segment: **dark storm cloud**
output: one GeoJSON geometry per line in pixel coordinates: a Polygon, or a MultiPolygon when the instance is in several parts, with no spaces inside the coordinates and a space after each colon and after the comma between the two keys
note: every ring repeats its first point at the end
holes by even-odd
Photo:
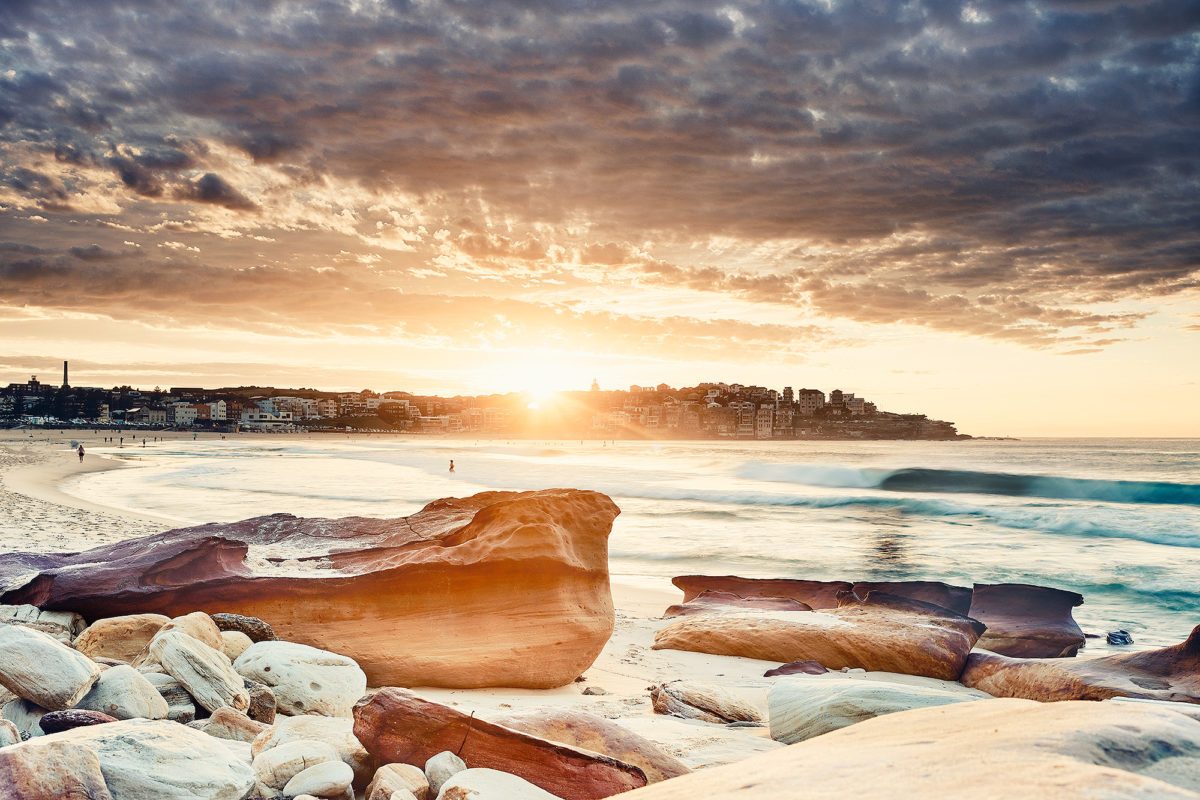
{"type": "Polygon", "coordinates": [[[549,256],[553,231],[586,219],[595,243],[583,261],[613,268],[647,263],[645,274],[660,282],[875,322],[901,321],[1040,345],[1083,329],[1125,326],[1128,318],[1055,308],[1194,288],[1200,263],[1200,4],[1182,2],[951,2],[947,0],[787,2],[505,0],[432,4],[263,3],[221,7],[185,2],[6,3],[0,13],[0,148],[78,170],[69,180],[29,160],[5,171],[4,184],[39,209],[66,210],[72,191],[101,192],[81,171],[98,166],[119,181],[123,201],[213,205],[264,221],[287,190],[267,198],[205,149],[205,142],[233,149],[301,189],[335,182],[384,197],[396,191],[419,199],[427,216],[455,229],[465,256],[529,261],[549,256]],[[760,270],[668,265],[634,254],[646,241],[685,246],[714,236],[755,244],[790,239],[819,244],[822,253],[777,259],[760,270]],[[519,229],[491,231],[480,206],[519,229]]]}

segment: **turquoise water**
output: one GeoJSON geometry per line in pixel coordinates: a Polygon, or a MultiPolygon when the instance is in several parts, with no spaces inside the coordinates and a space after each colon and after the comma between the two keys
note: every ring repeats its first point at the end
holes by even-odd
{"type": "Polygon", "coordinates": [[[613,572],[667,577],[692,573],[849,580],[930,579],[962,584],[1012,582],[1054,586],[1081,592],[1087,602],[1074,613],[1088,633],[1125,627],[1141,645],[1177,643],[1200,621],[1200,440],[1066,440],[927,442],[589,442],[505,442],[383,437],[350,439],[316,435],[304,437],[205,439],[110,451],[141,467],[82,476],[66,489],[94,501],[165,516],[184,524],[234,520],[282,511],[304,516],[402,516],[436,498],[494,489],[587,488],[610,494],[622,509],[609,542],[613,572]]]}

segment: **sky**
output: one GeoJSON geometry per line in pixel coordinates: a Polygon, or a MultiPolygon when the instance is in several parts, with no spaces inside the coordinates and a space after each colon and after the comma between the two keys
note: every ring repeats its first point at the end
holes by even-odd
{"type": "Polygon", "coordinates": [[[716,381],[853,391],[887,410],[929,413],[975,435],[1200,436],[1200,3],[1042,0],[1038,2],[595,0],[233,2],[5,0],[0,6],[0,382],[56,377],[70,358],[73,385],[267,385],[450,394],[559,389],[716,381]]]}

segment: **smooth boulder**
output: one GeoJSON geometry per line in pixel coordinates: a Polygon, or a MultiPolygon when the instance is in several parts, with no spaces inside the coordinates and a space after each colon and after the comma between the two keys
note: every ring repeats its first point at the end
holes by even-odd
{"type": "Polygon", "coordinates": [[[723,614],[701,614],[679,618],[659,631],[655,636],[654,649],[676,649],[781,662],[813,660],[830,669],[852,668],[926,676],[949,680],[957,679],[983,627],[979,622],[938,606],[873,591],[864,599],[845,591],[838,609],[802,613],[741,611],[723,614]]]}
{"type": "Polygon", "coordinates": [[[47,712],[41,717],[38,723],[43,732],[48,735],[76,728],[118,722],[117,718],[101,712],[91,710],[69,709],[70,710],[47,712]]]}
{"type": "Polygon", "coordinates": [[[234,613],[267,621],[280,638],[347,655],[364,669],[371,685],[550,688],[568,684],[590,667],[611,635],[614,624],[608,569],[608,537],[619,509],[607,496],[591,491],[553,489],[534,492],[493,492],[434,501],[416,514],[402,519],[304,519],[281,513],[228,524],[212,524],[123,541],[79,553],[0,553],[0,603],[34,602],[45,608],[71,608],[91,619],[135,613],[150,608],[175,615],[190,612],[234,613]],[[403,643],[403,657],[397,657],[397,642],[403,643]]]}
{"type": "Polygon", "coordinates": [[[1184,643],[1160,649],[1088,659],[1068,659],[1056,658],[1030,659],[1014,658],[982,651],[972,652],[962,676],[962,683],[1000,697],[1014,697],[1040,701],[1099,700],[1120,697],[1199,704],[1200,700],[1200,626],[1196,626],[1184,643]]]}
{"type": "Polygon", "coordinates": [[[252,764],[260,794],[269,795],[282,790],[294,776],[314,766],[328,762],[335,762],[346,766],[332,745],[316,739],[297,739],[267,750],[254,757],[252,764]]]}
{"type": "Polygon", "coordinates": [[[438,795],[438,800],[565,800],[565,798],[546,791],[524,779],[510,773],[488,768],[470,768],[456,774],[445,783],[438,795]]]}
{"type": "Polygon", "coordinates": [[[243,678],[267,685],[275,695],[278,710],[291,716],[309,714],[347,717],[351,716],[353,705],[366,693],[367,681],[366,675],[353,660],[345,656],[301,644],[282,641],[264,641],[252,644],[232,665],[243,678]]]}
{"type": "Polygon", "coordinates": [[[88,746],[67,742],[46,740],[42,742],[21,744],[0,748],[0,800],[115,800],[107,787],[97,754],[88,746]]]}
{"type": "Polygon", "coordinates": [[[331,761],[315,765],[298,773],[288,781],[283,790],[283,795],[288,798],[293,798],[299,795],[308,794],[321,797],[333,797],[343,793],[350,788],[354,778],[353,770],[342,761],[331,761]]]}
{"type": "Polygon", "coordinates": [[[180,630],[166,630],[166,626],[154,638],[148,646],[149,654],[164,667],[165,671],[183,685],[198,704],[211,712],[224,705],[243,711],[249,707],[249,696],[244,687],[244,681],[224,654],[180,630]]]}
{"type": "Polygon", "coordinates": [[[641,769],[601,754],[581,750],[492,723],[449,707],[422,699],[404,690],[389,687],[380,690],[360,701],[354,709],[354,733],[369,752],[382,763],[423,763],[431,757],[445,750],[458,753],[467,764],[510,772],[566,800],[593,800],[645,785],[647,780],[641,769]]]}
{"type": "Polygon", "coordinates": [[[429,783],[430,794],[436,798],[442,786],[454,775],[466,769],[466,765],[459,756],[449,751],[442,751],[426,760],[424,771],[429,783]]]}
{"type": "Polygon", "coordinates": [[[120,665],[105,670],[89,692],[75,704],[76,708],[101,712],[120,720],[136,718],[167,719],[169,708],[167,702],[152,683],[138,671],[127,665],[120,665]]]}
{"type": "Polygon", "coordinates": [[[0,625],[0,684],[19,697],[32,702],[48,710],[63,710],[73,707],[91,688],[99,678],[101,670],[95,663],[77,651],[44,633],[18,625],[0,625]]]}
{"type": "Polygon", "coordinates": [[[254,786],[252,769],[218,740],[170,721],[126,720],[102,725],[79,728],[31,741],[28,745],[63,742],[84,746],[97,754],[107,787],[116,800],[148,798],[176,798],[180,800],[242,800],[254,786]]]}
{"type": "Polygon", "coordinates": [[[263,753],[290,742],[302,740],[317,740],[333,747],[339,758],[350,766],[355,772],[357,785],[365,786],[369,782],[377,762],[355,735],[353,719],[315,716],[283,717],[252,741],[251,754],[255,760],[263,753]]]}
{"type": "Polygon", "coordinates": [[[74,642],[74,647],[92,659],[109,658],[131,663],[139,656],[159,630],[171,621],[169,617],[160,614],[144,613],[99,619],[87,627],[74,642]]]}
{"type": "Polygon", "coordinates": [[[375,773],[365,793],[365,800],[389,800],[395,792],[407,792],[418,800],[426,800],[430,792],[430,781],[419,767],[410,764],[394,763],[381,766],[375,773]]]}
{"type": "Polygon", "coordinates": [[[767,696],[771,738],[786,744],[792,744],[880,716],[918,708],[991,698],[983,692],[954,691],[929,687],[860,680],[841,680],[836,677],[804,676],[784,677],[773,684],[767,696]]]}

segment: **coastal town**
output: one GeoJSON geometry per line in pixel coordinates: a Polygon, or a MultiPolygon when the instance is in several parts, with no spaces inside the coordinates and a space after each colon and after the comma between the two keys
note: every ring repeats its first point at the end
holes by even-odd
{"type": "Polygon", "coordinates": [[[599,439],[917,439],[950,440],[970,437],[958,433],[952,422],[930,419],[925,414],[888,412],[853,392],[784,386],[781,390],[737,383],[707,382],[688,387],[630,385],[627,390],[603,390],[595,380],[589,389],[538,396],[525,392],[472,396],[419,395],[405,391],[336,392],[256,386],[214,388],[188,387],[136,389],[126,385],[107,388],[70,385],[67,361],[63,363],[62,384],[45,383],[33,375],[28,381],[9,383],[0,395],[0,425],[68,425],[227,432],[376,431],[445,436],[540,436],[599,439]]]}

